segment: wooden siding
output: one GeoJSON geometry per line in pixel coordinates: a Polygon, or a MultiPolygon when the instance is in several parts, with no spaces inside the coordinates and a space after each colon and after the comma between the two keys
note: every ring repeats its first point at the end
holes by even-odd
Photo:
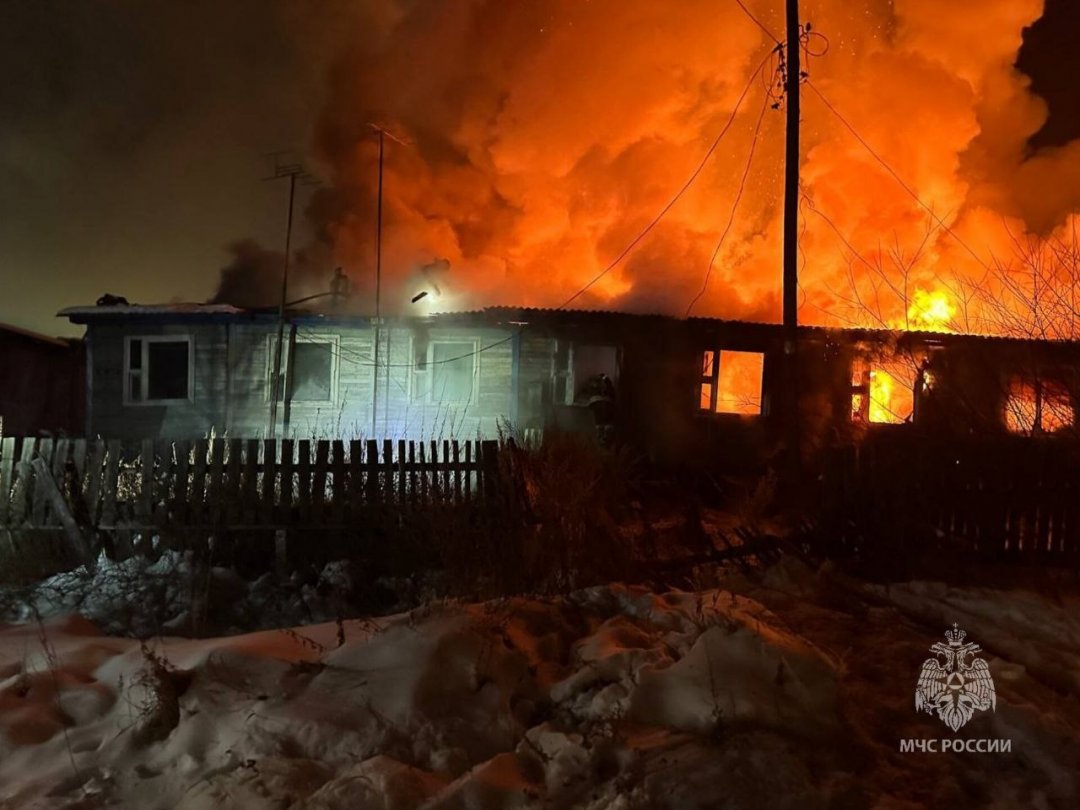
{"type": "MultiPolygon", "coordinates": [[[[259,438],[266,435],[270,408],[268,378],[277,326],[269,322],[91,324],[89,330],[93,344],[91,435],[122,439],[149,438],[201,438],[213,432],[235,438],[259,438]],[[124,337],[138,335],[191,335],[194,345],[194,390],[191,402],[159,405],[123,405],[124,337]]],[[[395,326],[381,328],[375,436],[389,439],[494,438],[513,412],[513,331],[506,329],[462,327],[419,328],[395,326]],[[414,368],[418,352],[433,341],[472,342],[476,347],[473,396],[467,403],[446,403],[430,396],[431,371],[414,368]]],[[[304,324],[293,329],[297,341],[335,340],[333,368],[337,380],[330,402],[291,402],[279,408],[278,437],[364,439],[372,435],[374,329],[337,324],[304,324]]]]}
{"type": "Polygon", "coordinates": [[[203,436],[214,430],[222,433],[226,428],[226,394],[228,383],[227,326],[215,323],[132,323],[95,325],[88,328],[92,349],[90,356],[92,381],[90,431],[92,435],[108,438],[183,438],[203,436]],[[193,337],[194,385],[191,401],[182,403],[123,405],[124,337],[170,335],[193,337]]]}

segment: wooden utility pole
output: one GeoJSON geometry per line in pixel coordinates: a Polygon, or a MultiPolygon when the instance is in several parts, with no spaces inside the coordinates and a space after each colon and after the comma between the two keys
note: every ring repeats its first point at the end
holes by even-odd
{"type": "Polygon", "coordinates": [[[798,343],[798,227],[800,94],[801,72],[800,62],[801,28],[799,20],[798,0],[786,0],[786,80],[785,84],[786,130],[783,243],[783,300],[784,366],[785,381],[784,392],[785,405],[783,414],[792,474],[797,475],[799,467],[799,428],[797,347],[798,343]]]}

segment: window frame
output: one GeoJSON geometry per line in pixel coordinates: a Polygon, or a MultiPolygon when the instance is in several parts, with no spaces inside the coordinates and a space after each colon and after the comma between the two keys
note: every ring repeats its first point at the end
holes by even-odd
{"type": "Polygon", "coordinates": [[[427,358],[424,370],[416,372],[427,375],[427,393],[420,399],[425,402],[453,407],[468,407],[475,403],[478,385],[479,363],[479,338],[461,338],[441,337],[428,339],[427,352],[427,358]],[[436,345],[454,345],[456,344],[466,344],[470,346],[472,366],[470,377],[470,393],[468,399],[449,401],[435,396],[434,383],[435,370],[434,353],[436,345]]]}
{"type": "Polygon", "coordinates": [[[192,334],[124,335],[123,354],[122,402],[125,407],[156,406],[186,403],[193,403],[195,399],[195,339],[192,334]],[[187,343],[188,348],[187,365],[187,396],[183,398],[149,399],[148,395],[149,385],[149,343],[187,343]],[[131,369],[131,344],[135,341],[141,341],[140,369],[131,369]],[[130,382],[132,371],[138,371],[140,378],[141,399],[132,399],[130,382]]]}
{"type": "Polygon", "coordinates": [[[768,358],[768,352],[754,348],[738,348],[714,346],[698,349],[697,360],[699,371],[695,393],[696,413],[701,417],[721,419],[756,419],[768,416],[766,385],[768,358]],[[716,410],[720,399],[720,381],[722,356],[725,352],[730,353],[761,355],[761,378],[759,382],[760,399],[757,413],[738,413],[716,410]],[[701,407],[703,388],[706,384],[710,386],[710,402],[708,408],[701,407]],[[711,375],[705,373],[705,353],[712,353],[711,375]]]}
{"type": "MultiPolygon", "coordinates": [[[[303,406],[324,406],[328,404],[336,404],[339,400],[340,334],[314,335],[299,335],[289,336],[287,332],[283,341],[287,350],[289,343],[302,344],[315,344],[326,343],[331,345],[330,392],[330,398],[323,400],[292,400],[283,396],[279,402],[283,403],[288,402],[290,407],[303,406]]],[[[277,334],[267,334],[266,339],[266,362],[264,376],[264,394],[265,402],[271,402],[273,391],[273,371],[275,347],[277,340],[277,334]]],[[[290,371],[290,351],[282,351],[282,372],[287,382],[290,371]]]]}

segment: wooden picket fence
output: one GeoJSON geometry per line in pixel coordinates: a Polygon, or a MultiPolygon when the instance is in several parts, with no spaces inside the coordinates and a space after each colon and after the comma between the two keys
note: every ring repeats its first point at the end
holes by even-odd
{"type": "Polygon", "coordinates": [[[1054,439],[1033,440],[1021,437],[965,438],[912,435],[908,432],[896,435],[887,433],[854,446],[829,450],[823,480],[823,535],[840,546],[864,552],[877,538],[886,541],[891,548],[939,546],[983,557],[1075,565],[1080,562],[1080,447],[1074,441],[1054,439]]]}
{"type": "Polygon", "coordinates": [[[90,553],[93,536],[101,532],[205,532],[298,529],[348,530],[371,518],[373,508],[401,512],[438,503],[454,505],[493,495],[496,485],[499,447],[496,441],[429,441],[253,440],[227,439],[131,442],[7,437],[0,441],[0,533],[62,534],[79,557],[90,553]]]}

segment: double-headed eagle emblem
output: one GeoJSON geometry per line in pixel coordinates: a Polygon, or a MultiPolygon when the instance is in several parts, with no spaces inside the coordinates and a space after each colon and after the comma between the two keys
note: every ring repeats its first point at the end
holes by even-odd
{"type": "Polygon", "coordinates": [[[923,662],[915,692],[915,708],[939,717],[954,733],[970,720],[976,710],[996,710],[996,694],[994,684],[986,661],[974,655],[982,650],[976,643],[963,643],[966,633],[954,623],[953,629],[945,632],[947,643],[937,642],[929,648],[935,656],[923,662]]]}

